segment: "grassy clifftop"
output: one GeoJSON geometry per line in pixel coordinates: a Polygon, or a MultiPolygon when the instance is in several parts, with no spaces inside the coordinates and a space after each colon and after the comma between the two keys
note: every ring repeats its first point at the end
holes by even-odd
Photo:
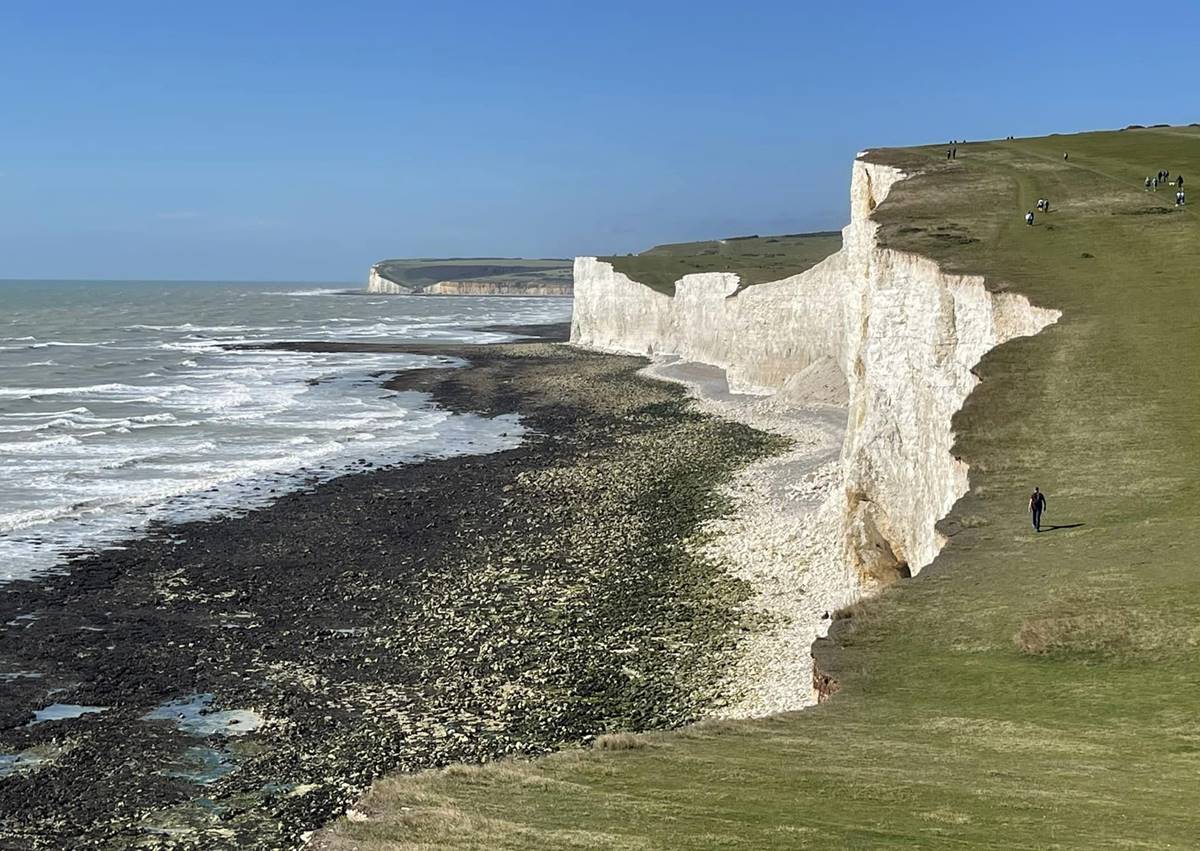
{"type": "MultiPolygon", "coordinates": [[[[662,292],[672,293],[677,280],[685,275],[698,272],[733,272],[739,275],[742,287],[787,277],[807,270],[841,248],[841,236],[837,231],[803,234],[739,237],[717,240],[659,245],[638,254],[600,258],[635,280],[662,292]]],[[[420,290],[444,281],[485,281],[516,286],[572,285],[572,260],[504,258],[387,259],[374,266],[381,276],[403,286],[420,290]]]]}
{"type": "Polygon", "coordinates": [[[406,287],[421,289],[443,281],[468,281],[485,280],[490,282],[514,285],[572,285],[573,260],[566,259],[479,258],[420,258],[383,260],[374,267],[382,277],[406,287]]]}
{"type": "Polygon", "coordinates": [[[567,752],[541,760],[388,780],[368,802],[370,821],[339,824],[330,847],[514,848],[1136,848],[1195,847],[1200,831],[1200,521],[1200,224],[1195,207],[1175,208],[1173,190],[1143,191],[1143,178],[1165,168],[1200,188],[1200,131],[1189,126],[964,144],[950,162],[941,146],[878,151],[869,156],[917,175],[898,185],[876,212],[884,245],[933,257],[949,270],[984,275],[993,289],[1010,289],[1064,313],[1059,325],[995,349],[975,370],[984,380],[955,420],[956,453],[971,465],[971,491],[941,524],[950,541],[934,564],[840,619],[818,657],[843,690],[815,709],[760,721],[709,725],[627,741],[625,750],[567,752]],[[1049,494],[1049,532],[1030,531],[1024,501],[1035,484],[1049,494]],[[1044,196],[1053,210],[1028,228],[1021,217],[1044,196]]]}
{"type": "Polygon", "coordinates": [[[807,270],[841,248],[841,234],[835,231],[760,237],[750,236],[707,241],[658,245],[637,255],[614,256],[598,258],[612,264],[616,270],[645,285],[662,292],[673,293],[676,281],[687,274],[706,272],[732,272],[738,274],[742,287],[789,277],[807,270]]]}

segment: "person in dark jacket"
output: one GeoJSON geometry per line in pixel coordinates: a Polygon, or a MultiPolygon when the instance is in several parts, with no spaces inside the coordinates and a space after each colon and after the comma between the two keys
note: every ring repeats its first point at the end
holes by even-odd
{"type": "Polygon", "coordinates": [[[1041,518],[1046,508],[1047,503],[1044,495],[1036,486],[1029,500],[1029,510],[1031,514],[1033,526],[1036,532],[1040,532],[1040,528],[1041,518]]]}

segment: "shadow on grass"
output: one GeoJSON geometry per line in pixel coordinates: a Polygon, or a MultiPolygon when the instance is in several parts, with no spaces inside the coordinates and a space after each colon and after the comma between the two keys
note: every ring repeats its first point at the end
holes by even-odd
{"type": "Polygon", "coordinates": [[[1053,531],[1057,530],[1078,528],[1084,526],[1084,523],[1074,523],[1072,524],[1046,525],[1041,526],[1041,532],[1053,531]]]}

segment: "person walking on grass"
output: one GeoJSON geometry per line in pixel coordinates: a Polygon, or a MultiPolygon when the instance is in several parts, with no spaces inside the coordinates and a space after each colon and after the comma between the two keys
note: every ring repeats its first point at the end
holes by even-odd
{"type": "Polygon", "coordinates": [[[1047,503],[1044,495],[1036,486],[1029,500],[1029,510],[1031,514],[1033,526],[1036,532],[1040,532],[1040,527],[1041,519],[1047,503]]]}

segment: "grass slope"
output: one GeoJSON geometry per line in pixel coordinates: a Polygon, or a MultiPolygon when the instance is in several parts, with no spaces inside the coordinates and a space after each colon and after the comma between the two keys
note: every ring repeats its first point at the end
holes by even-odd
{"type": "Polygon", "coordinates": [[[738,237],[720,240],[659,245],[637,255],[615,256],[599,258],[612,264],[616,270],[645,285],[662,292],[673,293],[676,282],[686,274],[705,272],[733,272],[739,275],[741,287],[782,279],[807,270],[841,248],[840,232],[819,232],[814,233],[759,237],[738,237]]]}
{"type": "Polygon", "coordinates": [[[571,285],[573,281],[573,261],[568,259],[476,258],[419,258],[415,259],[395,259],[382,261],[375,266],[381,276],[398,284],[419,289],[444,281],[485,280],[490,282],[533,285],[542,284],[571,285]]]}
{"type": "Polygon", "coordinates": [[[1061,324],[991,352],[977,369],[984,381],[955,420],[958,454],[971,464],[972,489],[941,525],[951,539],[936,563],[840,620],[821,661],[844,685],[831,701],[804,713],[642,737],[642,748],[564,753],[541,760],[392,778],[366,804],[372,820],[338,825],[324,847],[345,848],[1073,848],[1193,848],[1200,837],[1200,521],[1200,395],[1200,225],[1195,208],[1174,211],[1173,192],[1144,193],[1141,180],[1163,168],[1184,174],[1200,200],[1200,131],[1168,128],[959,145],[957,161],[946,162],[942,147],[879,151],[871,158],[922,173],[897,187],[876,213],[887,245],[936,257],[950,270],[985,274],[993,288],[1010,288],[1065,312],[1061,324]],[[1049,494],[1048,522],[1063,527],[1034,536],[1025,517],[1025,497],[1035,483],[1049,494]],[[1051,199],[1053,211],[1028,228],[1021,217],[1041,196],[1051,199]]]}

